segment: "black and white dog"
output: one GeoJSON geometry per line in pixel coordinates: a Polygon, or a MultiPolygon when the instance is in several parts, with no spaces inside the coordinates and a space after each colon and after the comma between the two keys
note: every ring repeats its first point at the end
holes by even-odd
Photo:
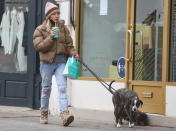
{"type": "Polygon", "coordinates": [[[134,114],[135,116],[134,112],[137,111],[139,106],[143,104],[144,103],[140,100],[139,99],[136,93],[131,90],[130,90],[126,88],[121,88],[123,89],[120,89],[115,92],[114,93],[112,99],[114,106],[114,113],[117,125],[117,127],[121,127],[121,123],[122,119],[128,120],[129,122],[129,127],[133,127],[134,125],[135,120],[134,118],[134,114]]]}
{"type": "MultiPolygon", "coordinates": [[[[142,126],[149,124],[148,123],[147,115],[146,114],[139,111],[138,108],[138,107],[143,105],[143,102],[140,100],[135,92],[129,89],[125,88],[123,88],[113,92],[111,89],[111,86],[109,87],[112,94],[113,94],[112,99],[114,107],[114,111],[116,126],[121,128],[122,120],[126,120],[129,121],[129,127],[133,127],[135,122],[139,125],[143,125],[142,126]]],[[[112,84],[111,82],[110,86],[111,84],[112,84]]]]}

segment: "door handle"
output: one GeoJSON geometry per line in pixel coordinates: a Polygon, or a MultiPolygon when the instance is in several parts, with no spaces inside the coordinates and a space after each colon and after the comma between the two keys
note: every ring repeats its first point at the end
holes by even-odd
{"type": "Polygon", "coordinates": [[[130,30],[128,30],[128,33],[130,33],[130,50],[128,62],[129,61],[133,60],[132,59],[132,31],[130,30]]]}
{"type": "Polygon", "coordinates": [[[140,46],[140,57],[136,59],[135,58],[135,62],[141,61],[143,57],[143,32],[140,30],[138,30],[134,33],[140,33],[140,39],[141,37],[140,41],[141,39],[140,46]]]}
{"type": "Polygon", "coordinates": [[[152,98],[153,96],[153,92],[142,92],[142,97],[145,98],[152,98]]]}

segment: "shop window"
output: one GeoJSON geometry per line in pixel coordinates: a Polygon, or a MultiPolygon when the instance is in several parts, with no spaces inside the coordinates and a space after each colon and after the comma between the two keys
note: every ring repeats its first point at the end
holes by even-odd
{"type": "Polygon", "coordinates": [[[171,27],[170,37],[169,50],[170,50],[169,53],[170,53],[169,56],[169,81],[172,82],[176,82],[176,0],[172,0],[171,5],[171,25],[170,23],[171,27]]]}
{"type": "Polygon", "coordinates": [[[162,62],[163,42],[163,32],[164,8],[164,0],[137,0],[136,2],[136,6],[135,27],[135,37],[134,58],[135,56],[134,65],[134,73],[133,78],[134,80],[149,81],[161,81],[162,79],[162,62]]]}
{"type": "MultiPolygon", "coordinates": [[[[106,78],[119,78],[118,74],[117,73],[117,60],[121,57],[125,57],[126,34],[126,13],[127,7],[126,9],[127,1],[125,0],[84,0],[83,2],[82,29],[82,33],[81,54],[84,61],[93,71],[101,77],[106,78]]],[[[92,77],[92,75],[83,67],[81,71],[81,76],[86,77],[92,77]]]]}
{"type": "Polygon", "coordinates": [[[19,73],[25,73],[27,70],[27,49],[28,39],[27,41],[28,35],[28,10],[29,12],[28,6],[29,0],[3,0],[5,1],[0,1],[0,11],[0,72],[19,73]]]}

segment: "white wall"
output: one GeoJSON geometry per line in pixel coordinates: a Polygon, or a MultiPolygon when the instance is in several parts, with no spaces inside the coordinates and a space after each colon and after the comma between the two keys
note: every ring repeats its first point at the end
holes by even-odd
{"type": "Polygon", "coordinates": [[[66,0],[65,2],[61,2],[60,5],[60,10],[61,14],[60,15],[60,19],[61,19],[65,20],[65,24],[68,28],[72,37],[74,46],[75,44],[75,32],[73,27],[72,26],[70,22],[70,2],[66,0]]]}
{"type": "MultiPolygon", "coordinates": [[[[70,93],[71,99],[71,104],[73,107],[82,108],[90,109],[103,110],[113,110],[112,97],[111,93],[104,88],[99,82],[95,81],[90,81],[76,80],[72,80],[71,83],[71,87],[70,85],[71,91],[71,95],[70,93]]],[[[114,83],[113,86],[116,89],[122,88],[124,87],[124,83],[114,83]]]]}
{"type": "Polygon", "coordinates": [[[70,2],[68,1],[64,2],[63,1],[60,5],[60,9],[61,15],[60,13],[60,18],[65,20],[65,24],[68,25],[70,25],[70,2]]]}
{"type": "Polygon", "coordinates": [[[176,117],[176,101],[175,103],[176,97],[176,86],[166,86],[166,115],[169,116],[176,117]]]}

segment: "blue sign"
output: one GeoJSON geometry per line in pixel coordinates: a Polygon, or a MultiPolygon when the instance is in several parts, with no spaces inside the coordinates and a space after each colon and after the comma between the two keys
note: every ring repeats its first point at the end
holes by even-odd
{"type": "Polygon", "coordinates": [[[119,77],[123,79],[124,77],[125,79],[125,58],[124,57],[120,57],[118,60],[117,65],[117,70],[119,77]]]}

